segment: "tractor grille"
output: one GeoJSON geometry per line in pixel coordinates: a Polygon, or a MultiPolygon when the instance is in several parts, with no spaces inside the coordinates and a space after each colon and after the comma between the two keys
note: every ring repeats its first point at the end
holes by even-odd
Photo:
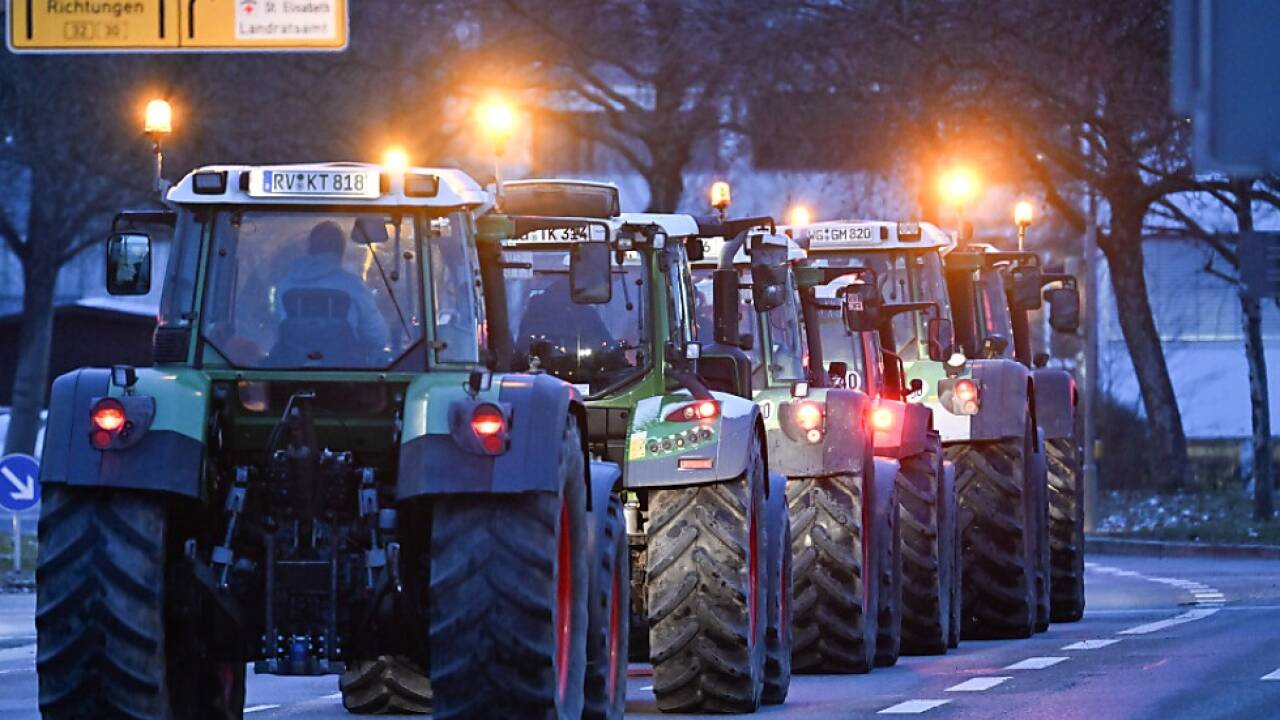
{"type": "Polygon", "coordinates": [[[153,355],[155,363],[178,363],[186,360],[190,336],[190,329],[185,327],[173,327],[157,326],[153,338],[153,355]]]}

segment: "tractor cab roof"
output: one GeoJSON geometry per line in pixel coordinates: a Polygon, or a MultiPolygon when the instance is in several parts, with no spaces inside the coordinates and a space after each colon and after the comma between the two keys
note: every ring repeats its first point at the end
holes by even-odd
{"type": "Polygon", "coordinates": [[[873,250],[935,250],[947,252],[956,246],[954,237],[929,223],[853,220],[835,220],[814,223],[802,228],[796,228],[791,232],[801,246],[811,254],[873,250]]]}
{"type": "Polygon", "coordinates": [[[473,179],[459,169],[414,167],[406,169],[392,169],[382,165],[363,163],[312,163],[250,166],[246,165],[219,165],[197,168],[185,176],[167,192],[168,201],[183,205],[336,205],[383,207],[413,206],[446,209],[461,208],[484,209],[492,205],[492,196],[473,179]]]}
{"type": "MultiPolygon", "coordinates": [[[[751,235],[750,244],[761,243],[768,246],[787,249],[787,262],[796,262],[807,258],[805,250],[789,236],[779,233],[768,232],[761,228],[762,232],[751,235]]],[[[691,264],[696,268],[717,267],[724,246],[728,240],[722,236],[703,238],[703,258],[691,264]]],[[[736,266],[748,266],[751,261],[745,242],[735,253],[733,261],[736,266]]]]}

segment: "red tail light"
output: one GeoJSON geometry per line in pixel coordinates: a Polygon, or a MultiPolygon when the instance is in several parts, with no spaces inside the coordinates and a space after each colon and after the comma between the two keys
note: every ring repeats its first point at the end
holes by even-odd
{"type": "Polygon", "coordinates": [[[665,420],[669,422],[693,422],[714,419],[720,415],[720,407],[718,402],[714,400],[701,400],[678,408],[667,415],[665,420]]]}
{"type": "Polygon", "coordinates": [[[966,379],[958,379],[955,385],[955,392],[957,399],[964,403],[972,402],[977,399],[978,391],[977,386],[972,380],[966,379]]]}
{"type": "Polygon", "coordinates": [[[871,424],[874,430],[881,431],[886,431],[892,429],[894,425],[894,413],[888,407],[875,407],[870,414],[871,424]]]}
{"type": "Polygon", "coordinates": [[[502,452],[507,426],[506,419],[500,409],[492,405],[479,405],[473,412],[471,420],[471,428],[487,452],[494,453],[502,452]]]}
{"type": "Polygon", "coordinates": [[[104,450],[110,447],[116,436],[125,428],[128,421],[123,405],[117,400],[110,398],[103,398],[94,405],[91,411],[90,417],[92,425],[90,435],[91,444],[97,449],[104,450]]]}

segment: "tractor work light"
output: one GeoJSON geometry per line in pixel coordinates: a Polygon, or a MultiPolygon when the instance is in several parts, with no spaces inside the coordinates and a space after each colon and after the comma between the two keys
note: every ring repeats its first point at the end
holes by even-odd
{"type": "Polygon", "coordinates": [[[793,414],[796,424],[802,429],[811,433],[815,431],[820,431],[820,427],[823,419],[823,410],[819,404],[812,402],[800,402],[796,407],[793,414]]]}
{"type": "Polygon", "coordinates": [[[228,176],[226,171],[208,171],[195,173],[192,180],[192,189],[196,194],[207,195],[220,195],[226,193],[228,182],[228,176]]]}
{"type": "Polygon", "coordinates": [[[720,410],[719,403],[714,400],[701,400],[678,408],[667,415],[665,419],[669,422],[691,422],[711,420],[719,416],[720,410]]]}
{"type": "Polygon", "coordinates": [[[1031,224],[1033,220],[1033,207],[1031,202],[1023,200],[1016,203],[1014,210],[1014,220],[1016,225],[1021,228],[1025,228],[1031,224]]]}
{"type": "Polygon", "coordinates": [[[812,221],[812,215],[810,210],[804,206],[793,206],[788,214],[789,225],[796,229],[803,229],[810,225],[812,221]]]}
{"type": "Polygon", "coordinates": [[[387,149],[383,156],[383,166],[390,172],[394,174],[401,174],[407,171],[410,165],[409,157],[406,151],[400,146],[394,146],[387,149]]]}

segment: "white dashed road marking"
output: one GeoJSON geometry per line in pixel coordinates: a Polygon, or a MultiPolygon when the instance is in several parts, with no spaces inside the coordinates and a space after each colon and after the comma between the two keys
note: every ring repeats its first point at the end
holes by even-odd
{"type": "Polygon", "coordinates": [[[243,713],[247,714],[282,707],[278,704],[266,704],[264,705],[258,705],[244,708],[243,713]]]}
{"type": "Polygon", "coordinates": [[[905,701],[881,710],[876,714],[917,714],[922,713],[950,702],[950,700],[934,700],[914,699],[905,701]]]}
{"type": "Polygon", "coordinates": [[[1056,657],[1037,657],[1029,658],[1005,667],[1004,670],[1037,670],[1047,668],[1070,659],[1067,657],[1058,656],[1056,657]]]}
{"type": "Polygon", "coordinates": [[[978,677],[967,680],[959,684],[946,688],[945,691],[950,692],[977,692],[987,690],[1003,683],[1011,679],[1011,676],[993,676],[989,677],[978,677]]]}
{"type": "Polygon", "coordinates": [[[1262,677],[1261,680],[1272,681],[1280,681],[1280,669],[1278,669],[1262,677]]]}
{"type": "Polygon", "coordinates": [[[1218,612],[1220,608],[1209,607],[1193,609],[1172,618],[1145,624],[1122,630],[1116,633],[1122,635],[1141,635],[1156,632],[1178,625],[1202,619],[1218,612]]]}
{"type": "Polygon", "coordinates": [[[1121,639],[1109,638],[1107,639],[1093,639],[1085,640],[1070,644],[1061,648],[1064,650],[1091,650],[1103,648],[1114,644],[1120,642],[1121,639]]]}

